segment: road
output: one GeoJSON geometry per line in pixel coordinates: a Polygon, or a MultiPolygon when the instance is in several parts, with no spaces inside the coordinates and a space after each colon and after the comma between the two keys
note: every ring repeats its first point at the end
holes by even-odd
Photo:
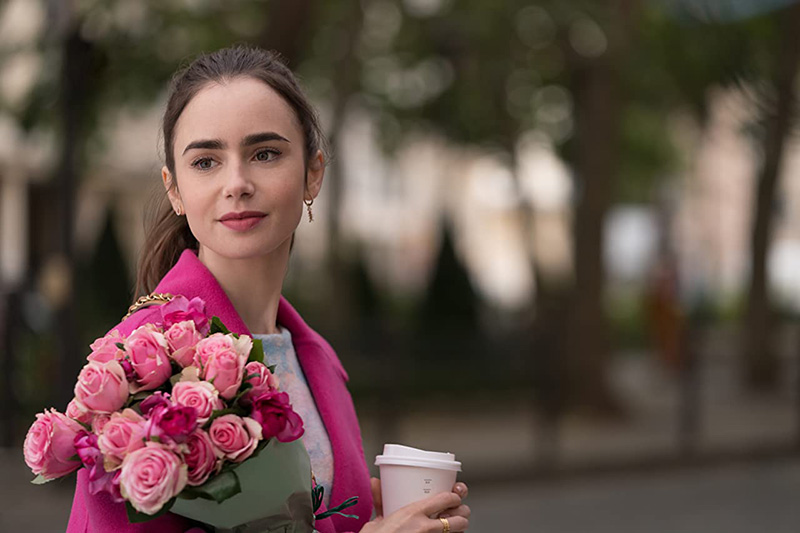
{"type": "MultiPolygon", "coordinates": [[[[800,458],[784,460],[672,472],[640,473],[537,483],[496,483],[472,485],[468,501],[473,511],[470,533],[524,532],[539,533],[743,533],[795,533],[800,530],[800,507],[796,504],[800,491],[800,458]]],[[[71,501],[71,482],[34,486],[28,483],[31,477],[22,461],[18,450],[0,450],[0,463],[3,473],[0,482],[0,532],[63,532],[71,501]]]]}

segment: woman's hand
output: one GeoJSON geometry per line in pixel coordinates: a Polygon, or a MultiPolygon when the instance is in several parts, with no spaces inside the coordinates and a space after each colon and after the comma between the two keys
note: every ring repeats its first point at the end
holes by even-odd
{"type": "Polygon", "coordinates": [[[466,531],[469,525],[470,508],[462,504],[462,500],[468,495],[468,488],[463,482],[455,483],[452,493],[442,493],[404,507],[385,518],[382,515],[382,501],[379,479],[371,478],[371,485],[376,514],[376,518],[362,528],[361,533],[441,533],[444,529],[444,525],[439,518],[446,518],[450,527],[449,531],[453,533],[466,531]]]}

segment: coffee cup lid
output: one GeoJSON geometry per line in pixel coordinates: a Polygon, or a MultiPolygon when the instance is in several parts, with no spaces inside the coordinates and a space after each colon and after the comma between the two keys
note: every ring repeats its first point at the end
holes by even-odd
{"type": "Polygon", "coordinates": [[[451,453],[426,451],[406,446],[395,444],[385,444],[383,454],[376,457],[375,466],[386,465],[415,466],[448,470],[461,471],[461,463],[455,460],[455,455],[451,453]]]}

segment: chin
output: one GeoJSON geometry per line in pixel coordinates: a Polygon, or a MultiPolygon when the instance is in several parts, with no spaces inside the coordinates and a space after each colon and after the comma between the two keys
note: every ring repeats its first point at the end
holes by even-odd
{"type": "Polygon", "coordinates": [[[280,251],[284,245],[288,248],[291,236],[285,241],[277,244],[273,242],[249,243],[242,243],[232,246],[231,243],[225,243],[220,246],[205,246],[209,251],[218,257],[231,260],[243,260],[261,258],[280,251]]]}

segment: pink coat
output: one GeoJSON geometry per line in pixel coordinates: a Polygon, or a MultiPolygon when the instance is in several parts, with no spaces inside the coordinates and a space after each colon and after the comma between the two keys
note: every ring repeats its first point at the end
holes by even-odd
{"type": "MultiPolygon", "coordinates": [[[[357,505],[346,509],[344,513],[357,515],[359,519],[346,518],[338,515],[317,522],[316,527],[321,533],[358,532],[371,515],[372,507],[368,468],[365,462],[358,422],[353,404],[346,386],[348,376],[331,346],[317,333],[308,326],[285,298],[281,297],[276,321],[291,332],[293,344],[330,439],[334,457],[334,477],[330,503],[337,505],[352,495],[360,497],[357,505]]],[[[93,496],[88,492],[85,470],[81,469],[78,473],[76,489],[67,533],[98,533],[103,532],[126,533],[152,532],[163,533],[184,532],[190,527],[186,519],[170,513],[144,524],[133,525],[128,523],[124,505],[114,503],[104,494],[93,496]]],[[[185,250],[174,267],[166,275],[153,292],[204,298],[209,315],[217,315],[231,331],[241,334],[251,334],[218,282],[192,251],[185,250]]],[[[137,312],[116,327],[125,336],[142,324],[152,321],[158,310],[158,305],[137,312]]],[[[196,528],[191,533],[202,531],[196,528]]]]}

